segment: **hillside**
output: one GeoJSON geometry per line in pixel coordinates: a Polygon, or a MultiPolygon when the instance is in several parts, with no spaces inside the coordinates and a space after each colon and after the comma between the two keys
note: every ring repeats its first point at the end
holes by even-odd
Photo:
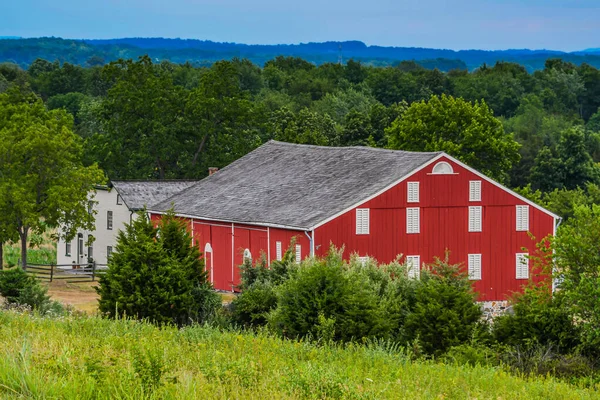
{"type": "Polygon", "coordinates": [[[494,64],[498,61],[516,62],[522,65],[530,72],[544,68],[545,61],[550,58],[559,58],[579,65],[586,63],[600,68],[600,56],[595,51],[570,53],[548,50],[532,50],[522,49],[497,51],[432,49],[422,48],[369,46],[362,42],[355,41],[269,45],[249,45],[237,43],[223,43],[192,39],[140,38],[68,40],[57,38],[16,38],[4,39],[0,38],[0,62],[10,61],[26,67],[36,59],[41,58],[51,61],[58,60],[80,65],[105,63],[121,58],[136,58],[147,53],[155,61],[167,60],[179,63],[190,62],[199,65],[209,65],[220,59],[246,58],[259,65],[280,55],[301,57],[318,65],[325,63],[351,59],[359,60],[368,65],[394,65],[403,60],[414,60],[428,68],[437,68],[443,71],[454,69],[467,69],[472,70],[484,64],[494,64]]]}
{"type": "Polygon", "coordinates": [[[362,399],[406,398],[549,399],[591,399],[597,397],[597,392],[578,388],[550,379],[522,379],[493,368],[457,366],[411,361],[383,346],[320,347],[313,344],[282,340],[263,334],[224,332],[212,328],[194,327],[182,329],[170,328],[160,329],[148,324],[129,321],[112,321],[91,317],[70,317],[52,320],[4,311],[0,313],[0,353],[0,395],[4,398],[121,399],[140,398],[182,399],[263,398],[339,398],[362,399]]]}

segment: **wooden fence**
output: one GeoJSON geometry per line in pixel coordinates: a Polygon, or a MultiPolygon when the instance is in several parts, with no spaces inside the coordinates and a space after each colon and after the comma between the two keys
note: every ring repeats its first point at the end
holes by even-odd
{"type": "Polygon", "coordinates": [[[70,264],[61,265],[59,264],[28,264],[26,271],[32,276],[43,282],[64,281],[71,283],[86,282],[95,281],[98,276],[106,271],[107,266],[92,262],[92,263],[81,265],[75,268],[70,264]]]}

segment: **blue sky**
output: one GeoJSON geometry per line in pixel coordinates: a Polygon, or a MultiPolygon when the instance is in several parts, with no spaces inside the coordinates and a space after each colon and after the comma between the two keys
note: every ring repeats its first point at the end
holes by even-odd
{"type": "Polygon", "coordinates": [[[370,45],[424,47],[458,49],[471,49],[542,48],[571,51],[600,46],[600,0],[576,0],[568,1],[546,0],[362,0],[305,0],[290,2],[283,0],[69,0],[25,0],[13,1],[3,0],[0,15],[0,36],[12,35],[25,37],[54,36],[70,38],[163,37],[192,38],[232,42],[269,44],[337,40],[360,40],[370,45]]]}

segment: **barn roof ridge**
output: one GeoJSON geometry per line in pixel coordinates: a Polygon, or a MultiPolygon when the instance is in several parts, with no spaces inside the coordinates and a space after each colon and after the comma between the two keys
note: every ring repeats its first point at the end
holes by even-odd
{"type": "Polygon", "coordinates": [[[149,210],[158,213],[165,212],[173,206],[176,214],[202,219],[272,226],[291,227],[308,230],[315,225],[357,202],[369,197],[444,153],[440,152],[416,152],[382,149],[359,146],[339,147],[293,144],[271,140],[210,176],[168,198],[149,206],[149,210]]]}

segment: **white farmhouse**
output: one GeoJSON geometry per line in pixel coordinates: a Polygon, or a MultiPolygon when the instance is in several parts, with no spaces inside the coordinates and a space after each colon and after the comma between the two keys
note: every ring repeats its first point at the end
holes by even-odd
{"type": "Polygon", "coordinates": [[[108,186],[99,186],[91,197],[89,205],[90,212],[95,212],[95,226],[93,230],[89,231],[84,230],[77,233],[74,239],[68,242],[61,238],[58,242],[57,249],[57,266],[66,268],[84,265],[91,259],[101,266],[107,264],[107,260],[114,248],[119,230],[123,229],[125,224],[130,222],[137,216],[136,212],[165,200],[198,182],[180,180],[164,181],[114,181],[108,186]]]}

